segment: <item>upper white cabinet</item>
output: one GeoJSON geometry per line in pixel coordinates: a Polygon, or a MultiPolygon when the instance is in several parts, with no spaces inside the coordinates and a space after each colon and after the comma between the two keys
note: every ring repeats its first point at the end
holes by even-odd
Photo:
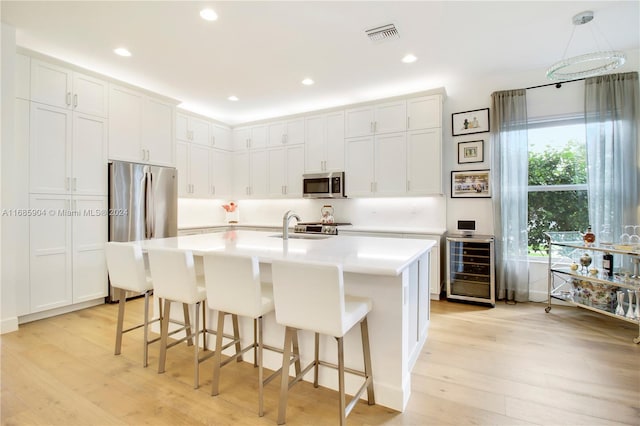
{"type": "Polygon", "coordinates": [[[407,100],[407,130],[414,130],[436,128],[442,128],[442,97],[439,95],[428,96],[415,98],[411,98],[407,100]]]}
{"type": "Polygon", "coordinates": [[[345,110],[345,137],[347,138],[406,131],[407,119],[406,111],[407,105],[405,100],[398,101],[388,102],[379,104],[349,109],[345,110]]]}
{"type": "Polygon", "coordinates": [[[181,113],[176,113],[176,139],[190,142],[206,146],[211,146],[211,126],[209,122],[201,118],[181,113]]]}
{"type": "Polygon", "coordinates": [[[31,63],[31,57],[17,53],[15,54],[15,72],[14,76],[15,84],[15,97],[21,99],[30,100],[30,85],[31,63]]]}
{"type": "Polygon", "coordinates": [[[226,198],[231,196],[232,192],[232,154],[228,151],[216,149],[212,149],[209,158],[210,160],[209,173],[211,189],[211,195],[216,198],[226,198]]]}
{"type": "Polygon", "coordinates": [[[440,128],[432,128],[407,132],[407,193],[410,195],[434,195],[443,193],[442,182],[442,164],[441,143],[442,137],[440,128]]]}
{"type": "Polygon", "coordinates": [[[200,145],[187,143],[178,140],[176,151],[176,165],[178,172],[178,193],[179,197],[209,198],[212,195],[211,190],[210,181],[209,158],[211,149],[200,145]]]}
{"type": "Polygon", "coordinates": [[[268,151],[263,149],[261,150],[255,150],[233,153],[233,196],[240,198],[254,197],[259,198],[268,196],[268,181],[269,175],[268,170],[268,151]]]}
{"type": "Polygon", "coordinates": [[[305,121],[305,128],[306,132],[305,143],[305,172],[309,173],[327,171],[344,171],[344,111],[337,112],[307,117],[305,121]]]}
{"type": "Polygon", "coordinates": [[[88,114],[106,117],[108,109],[107,82],[71,70],[58,65],[48,63],[32,58],[31,63],[31,100],[53,106],[69,109],[88,114]]]}
{"type": "Polygon", "coordinates": [[[231,138],[231,131],[229,127],[214,123],[213,123],[211,127],[212,133],[212,143],[213,147],[229,151],[233,149],[233,146],[231,138]]]}
{"type": "Polygon", "coordinates": [[[175,115],[175,107],[169,103],[149,97],[139,92],[115,85],[111,85],[109,92],[109,159],[171,166],[175,164],[175,148],[173,134],[175,115]]]}
{"type": "Polygon", "coordinates": [[[32,102],[30,117],[30,193],[106,195],[107,187],[107,167],[106,160],[107,138],[107,119],[91,115],[75,113],[65,109],[32,102]]]}
{"type": "Polygon", "coordinates": [[[304,117],[292,120],[275,122],[268,125],[268,142],[269,146],[279,146],[287,144],[291,145],[304,143],[305,139],[305,122],[304,117]]]}
{"type": "Polygon", "coordinates": [[[233,144],[234,150],[241,150],[257,148],[263,148],[267,146],[268,134],[268,126],[264,124],[254,126],[240,127],[233,130],[233,144]]]}
{"type": "Polygon", "coordinates": [[[298,145],[285,147],[277,148],[268,150],[269,183],[268,190],[268,195],[274,197],[302,197],[302,175],[304,172],[304,146],[298,145]]]}

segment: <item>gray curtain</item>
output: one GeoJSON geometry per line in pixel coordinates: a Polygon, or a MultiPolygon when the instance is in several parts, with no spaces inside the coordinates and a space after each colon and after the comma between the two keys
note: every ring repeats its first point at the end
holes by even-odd
{"type": "Polygon", "coordinates": [[[492,157],[494,227],[496,243],[496,266],[497,298],[519,301],[529,301],[528,234],[527,230],[528,178],[528,154],[526,89],[495,92],[491,95],[492,100],[491,135],[492,157]]]}
{"type": "Polygon", "coordinates": [[[597,236],[603,225],[610,225],[615,242],[623,232],[623,226],[629,224],[640,224],[638,218],[638,189],[640,188],[638,166],[638,105],[639,87],[638,72],[611,74],[585,79],[585,102],[588,175],[589,215],[590,221],[597,236]]]}

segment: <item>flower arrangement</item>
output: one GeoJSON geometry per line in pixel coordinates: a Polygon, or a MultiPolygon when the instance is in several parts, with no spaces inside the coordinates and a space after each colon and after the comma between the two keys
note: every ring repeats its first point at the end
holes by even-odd
{"type": "Polygon", "coordinates": [[[232,201],[228,204],[223,204],[222,206],[225,210],[225,211],[230,213],[235,211],[237,207],[237,204],[232,201]]]}
{"type": "Polygon", "coordinates": [[[226,212],[226,218],[228,223],[238,223],[238,215],[239,217],[238,210],[237,211],[238,205],[234,202],[232,201],[227,204],[223,204],[222,206],[223,208],[226,212]]]}

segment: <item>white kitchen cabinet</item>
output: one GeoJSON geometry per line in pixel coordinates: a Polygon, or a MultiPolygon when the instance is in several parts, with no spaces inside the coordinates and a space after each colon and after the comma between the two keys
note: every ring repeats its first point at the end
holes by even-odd
{"type": "Polygon", "coordinates": [[[218,149],[212,149],[210,155],[210,176],[211,194],[216,198],[229,198],[232,194],[232,155],[230,152],[218,149]]]}
{"type": "Polygon", "coordinates": [[[105,119],[97,116],[76,113],[65,109],[32,102],[30,117],[30,193],[83,194],[106,195],[107,187],[107,169],[106,160],[107,138],[107,123],[105,119]]]}
{"type": "Polygon", "coordinates": [[[73,210],[81,214],[72,218],[72,303],[78,303],[96,299],[107,296],[108,289],[107,284],[107,272],[104,248],[107,238],[108,219],[104,214],[108,207],[107,197],[78,196],[72,199],[73,210]]]}
{"type": "Polygon", "coordinates": [[[348,197],[371,196],[374,192],[373,184],[375,180],[375,163],[374,136],[345,139],[345,172],[348,177],[346,180],[346,193],[348,197]]]}
{"type": "Polygon", "coordinates": [[[233,193],[234,197],[239,198],[255,197],[259,198],[268,196],[268,154],[267,150],[256,150],[252,151],[237,152],[233,154],[233,193]]]}
{"type": "Polygon", "coordinates": [[[304,118],[293,119],[295,120],[282,121],[268,124],[268,145],[271,146],[292,145],[297,144],[303,144],[305,140],[305,122],[304,118]]]}
{"type": "Polygon", "coordinates": [[[15,71],[14,75],[15,85],[15,97],[26,100],[30,100],[30,89],[31,57],[17,53],[15,55],[15,71]]]}
{"type": "Polygon", "coordinates": [[[306,136],[305,139],[305,173],[312,173],[326,171],[344,171],[344,111],[337,112],[319,115],[306,118],[305,123],[306,136]]]}
{"type": "Polygon", "coordinates": [[[268,195],[274,197],[302,197],[302,175],[304,171],[304,147],[300,145],[269,149],[268,152],[268,164],[269,168],[268,191],[268,195]]]}
{"type": "Polygon", "coordinates": [[[103,196],[74,196],[50,194],[32,194],[30,198],[30,211],[47,212],[29,217],[30,241],[30,313],[38,312],[98,298],[105,297],[107,293],[107,277],[104,256],[104,245],[107,240],[107,217],[104,213],[107,207],[107,198],[103,196]]]}
{"type": "Polygon", "coordinates": [[[210,148],[195,144],[178,141],[176,151],[178,178],[178,197],[208,198],[212,195],[211,190],[209,174],[210,163],[209,162],[210,148]]]}
{"type": "Polygon", "coordinates": [[[395,133],[380,135],[375,137],[375,168],[374,191],[376,196],[391,196],[405,193],[406,187],[406,163],[407,159],[406,144],[406,132],[395,133]]]}
{"type": "Polygon", "coordinates": [[[108,109],[107,82],[79,73],[58,65],[48,63],[32,57],[31,62],[31,100],[49,105],[72,110],[83,113],[102,117],[106,117],[108,109]]]}
{"type": "Polygon", "coordinates": [[[198,117],[193,116],[182,113],[176,113],[176,139],[190,142],[206,146],[210,146],[212,141],[211,136],[211,124],[207,121],[198,117]]]}
{"type": "Polygon", "coordinates": [[[345,110],[345,137],[349,138],[365,136],[377,134],[391,133],[405,131],[407,123],[407,107],[406,100],[401,100],[397,101],[387,102],[374,105],[353,108],[345,110]]]}
{"type": "Polygon", "coordinates": [[[258,148],[263,148],[267,146],[268,134],[268,128],[266,124],[260,125],[250,126],[237,128],[233,130],[233,142],[234,150],[242,150],[258,148]]]}
{"type": "Polygon", "coordinates": [[[231,137],[231,131],[229,127],[213,123],[211,127],[212,131],[212,143],[213,147],[224,150],[231,151],[233,148],[231,137]]]}
{"type": "Polygon", "coordinates": [[[428,96],[407,99],[407,130],[413,130],[437,128],[442,128],[442,95],[432,95],[428,96]]]}
{"type": "Polygon", "coordinates": [[[442,137],[440,128],[432,128],[423,130],[411,131],[407,132],[407,193],[411,195],[434,195],[443,193],[442,182],[442,164],[441,143],[442,137]]]}
{"type": "Polygon", "coordinates": [[[169,166],[173,166],[175,162],[175,146],[173,142],[174,113],[175,107],[170,104],[147,96],[139,92],[111,84],[109,92],[109,159],[169,166]]]}

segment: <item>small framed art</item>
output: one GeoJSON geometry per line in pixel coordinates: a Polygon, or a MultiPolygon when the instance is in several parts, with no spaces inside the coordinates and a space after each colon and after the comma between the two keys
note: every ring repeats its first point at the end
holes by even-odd
{"type": "Polygon", "coordinates": [[[478,141],[458,142],[458,164],[484,162],[484,140],[476,140],[478,141]]]}
{"type": "Polygon", "coordinates": [[[490,170],[476,170],[454,171],[451,172],[451,198],[487,198],[491,197],[491,193],[490,170]]]}
{"type": "Polygon", "coordinates": [[[489,121],[489,108],[481,109],[462,112],[452,114],[452,135],[457,136],[469,134],[488,132],[490,130],[489,121]]]}

